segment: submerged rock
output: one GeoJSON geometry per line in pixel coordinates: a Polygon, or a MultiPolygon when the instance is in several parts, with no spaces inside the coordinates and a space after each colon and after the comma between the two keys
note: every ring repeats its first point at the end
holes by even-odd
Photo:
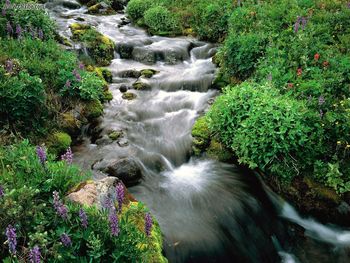
{"type": "Polygon", "coordinates": [[[114,162],[110,163],[104,171],[105,172],[110,176],[117,177],[127,186],[131,186],[136,184],[139,183],[142,178],[142,173],[141,168],[138,162],[137,162],[132,158],[128,157],[113,161],[114,162]]]}

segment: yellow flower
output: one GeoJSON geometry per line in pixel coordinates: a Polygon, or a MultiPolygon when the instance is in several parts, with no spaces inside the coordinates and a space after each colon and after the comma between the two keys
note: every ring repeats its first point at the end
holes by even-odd
{"type": "Polygon", "coordinates": [[[337,144],[340,145],[341,143],[341,141],[337,141],[337,144]]]}

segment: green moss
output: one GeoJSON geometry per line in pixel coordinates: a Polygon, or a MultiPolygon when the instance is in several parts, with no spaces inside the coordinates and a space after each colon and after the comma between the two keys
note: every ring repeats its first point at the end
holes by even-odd
{"type": "Polygon", "coordinates": [[[139,81],[136,82],[132,84],[134,85],[132,85],[134,89],[139,90],[147,90],[151,89],[151,86],[149,84],[139,81]]]}
{"type": "Polygon", "coordinates": [[[192,149],[194,154],[196,155],[200,155],[205,149],[209,144],[211,134],[208,126],[208,122],[205,116],[198,118],[193,126],[192,131],[193,143],[192,149]]]}
{"type": "Polygon", "coordinates": [[[63,129],[68,133],[72,135],[77,135],[80,131],[82,125],[81,121],[76,118],[72,112],[67,112],[69,113],[64,113],[61,115],[61,119],[60,124],[63,129]]]}
{"type": "Polygon", "coordinates": [[[137,96],[136,94],[129,92],[125,92],[124,94],[123,92],[122,98],[126,100],[132,100],[136,98],[137,96]]]}
{"type": "Polygon", "coordinates": [[[151,69],[143,69],[145,70],[141,70],[141,75],[146,78],[149,78],[154,77],[152,76],[158,73],[158,71],[151,69]]]}
{"type": "Polygon", "coordinates": [[[232,153],[218,141],[216,139],[212,139],[208,148],[206,152],[208,157],[215,159],[222,162],[226,162],[232,159],[232,153]]]}
{"type": "Polygon", "coordinates": [[[103,94],[104,96],[104,101],[109,101],[113,100],[113,95],[111,91],[107,90],[106,91],[105,90],[103,94]]]}
{"type": "Polygon", "coordinates": [[[61,154],[67,150],[70,146],[72,142],[70,135],[64,132],[57,132],[50,136],[47,143],[48,148],[50,153],[54,154],[57,156],[61,154]]]}
{"type": "Polygon", "coordinates": [[[83,114],[86,118],[91,119],[97,118],[103,114],[103,106],[100,101],[96,100],[94,100],[86,103],[83,110],[83,114]]]}
{"type": "Polygon", "coordinates": [[[108,134],[110,135],[108,135],[110,139],[114,141],[120,138],[123,134],[123,132],[121,131],[112,131],[112,132],[108,134]]]}
{"type": "Polygon", "coordinates": [[[99,77],[104,80],[108,83],[112,83],[113,77],[111,71],[105,68],[100,67],[96,67],[95,70],[94,70],[99,77]]]}

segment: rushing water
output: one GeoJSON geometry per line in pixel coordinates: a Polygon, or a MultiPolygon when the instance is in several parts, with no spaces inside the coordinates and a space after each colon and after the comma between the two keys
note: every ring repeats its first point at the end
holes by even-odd
{"type": "Polygon", "coordinates": [[[142,166],[143,179],[141,184],[128,189],[134,196],[148,206],[159,222],[164,235],[164,252],[170,262],[343,262],[349,262],[350,232],[331,226],[322,225],[311,219],[302,218],[292,207],[268,191],[254,174],[241,168],[211,160],[190,157],[191,143],[191,128],[196,118],[205,112],[217,91],[209,89],[216,70],[210,59],[217,48],[213,45],[185,37],[173,38],[150,36],[143,30],[129,24],[118,27],[126,17],[122,14],[107,16],[94,16],[86,14],[86,7],[73,10],[65,8],[60,4],[51,3],[48,7],[63,36],[70,37],[69,25],[78,20],[94,26],[102,33],[108,36],[121,48],[132,49],[131,59],[121,59],[118,52],[109,68],[113,75],[113,82],[110,86],[114,99],[105,106],[105,113],[98,126],[99,138],[92,138],[86,136],[83,144],[75,149],[76,162],[87,169],[93,168],[96,177],[105,176],[98,170],[117,158],[132,157],[142,166]],[[139,80],[150,85],[152,89],[143,91],[130,90],[138,96],[132,101],[123,100],[119,88],[123,85],[130,86],[138,79],[125,76],[128,71],[146,69],[152,68],[160,72],[149,79],[141,78],[139,80]],[[110,130],[122,130],[124,135],[123,139],[113,142],[107,137],[110,130]]]}

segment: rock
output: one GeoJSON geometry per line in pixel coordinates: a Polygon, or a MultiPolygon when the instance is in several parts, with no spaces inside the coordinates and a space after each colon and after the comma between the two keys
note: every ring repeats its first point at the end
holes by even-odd
{"type": "Polygon", "coordinates": [[[55,132],[55,133],[51,135],[48,139],[47,144],[46,142],[49,152],[57,156],[59,156],[65,152],[71,146],[72,140],[69,134],[68,134],[64,132],[55,132]]]}
{"type": "Polygon", "coordinates": [[[82,22],[86,20],[85,19],[81,17],[74,18],[76,19],[74,20],[78,21],[82,22]]]}
{"type": "Polygon", "coordinates": [[[70,9],[78,9],[82,6],[77,2],[73,1],[63,1],[62,4],[63,7],[70,9]]]}
{"type": "Polygon", "coordinates": [[[108,5],[104,2],[100,2],[100,3],[95,4],[89,7],[88,10],[88,14],[90,14],[109,15],[114,13],[114,10],[108,5]]]}
{"type": "Polygon", "coordinates": [[[152,76],[156,74],[160,72],[153,69],[143,69],[145,70],[141,70],[141,76],[147,78],[149,78],[154,77],[152,76]]]}
{"type": "Polygon", "coordinates": [[[130,89],[124,84],[122,84],[119,89],[120,91],[120,92],[124,93],[128,91],[126,90],[130,89]]]}
{"type": "Polygon", "coordinates": [[[228,149],[221,143],[217,140],[216,139],[212,139],[209,146],[206,150],[206,154],[209,158],[217,160],[221,162],[229,162],[231,159],[232,161],[233,153],[228,149]]]}
{"type": "Polygon", "coordinates": [[[205,116],[198,118],[193,126],[192,131],[193,142],[192,143],[192,150],[195,155],[200,155],[208,146],[210,142],[210,135],[211,137],[210,131],[208,125],[208,121],[207,121],[205,116]]]}
{"type": "Polygon", "coordinates": [[[126,70],[119,73],[118,75],[123,78],[139,78],[141,76],[141,72],[133,69],[129,70],[126,70]]]}
{"type": "Polygon", "coordinates": [[[128,59],[132,58],[132,54],[134,47],[133,45],[125,43],[122,43],[117,45],[117,51],[122,59],[128,59]]]}
{"type": "Polygon", "coordinates": [[[105,68],[100,67],[96,67],[95,70],[94,70],[99,77],[108,83],[112,83],[113,79],[113,77],[111,71],[105,68]]]}
{"type": "Polygon", "coordinates": [[[83,114],[86,118],[91,120],[99,117],[103,114],[103,106],[99,100],[94,100],[86,103],[83,109],[83,114]]]}
{"type": "Polygon", "coordinates": [[[77,136],[79,135],[81,130],[82,124],[80,120],[78,120],[73,111],[72,111],[65,113],[61,114],[60,122],[60,126],[68,133],[73,136],[77,136]]]}
{"type": "Polygon", "coordinates": [[[150,90],[151,88],[152,87],[148,84],[140,81],[135,81],[137,82],[133,83],[132,87],[137,90],[150,90]]]}
{"type": "Polygon", "coordinates": [[[111,5],[112,8],[116,11],[122,11],[124,9],[128,2],[128,0],[112,0],[111,5]]]}
{"type": "Polygon", "coordinates": [[[136,98],[137,96],[136,94],[129,92],[125,92],[122,96],[123,99],[128,100],[132,100],[136,98]]]}
{"type": "Polygon", "coordinates": [[[91,206],[97,203],[97,193],[96,184],[93,182],[86,182],[85,185],[81,185],[77,188],[80,188],[74,192],[71,193],[66,197],[71,201],[82,205],[91,206]]]}
{"type": "Polygon", "coordinates": [[[104,100],[105,101],[109,102],[109,101],[113,100],[113,95],[111,91],[107,90],[103,92],[104,100]]]}
{"type": "Polygon", "coordinates": [[[115,131],[111,131],[108,135],[109,138],[114,141],[117,140],[123,136],[123,131],[119,130],[113,130],[115,131]]]}
{"type": "Polygon", "coordinates": [[[131,186],[136,184],[139,183],[142,178],[142,172],[139,164],[132,158],[128,157],[129,158],[124,158],[114,161],[110,164],[108,166],[104,172],[105,172],[110,176],[117,177],[127,186],[131,186]]]}
{"type": "Polygon", "coordinates": [[[119,139],[121,140],[117,140],[119,141],[117,142],[120,147],[125,147],[129,145],[129,143],[127,139],[123,138],[119,139]]]}

